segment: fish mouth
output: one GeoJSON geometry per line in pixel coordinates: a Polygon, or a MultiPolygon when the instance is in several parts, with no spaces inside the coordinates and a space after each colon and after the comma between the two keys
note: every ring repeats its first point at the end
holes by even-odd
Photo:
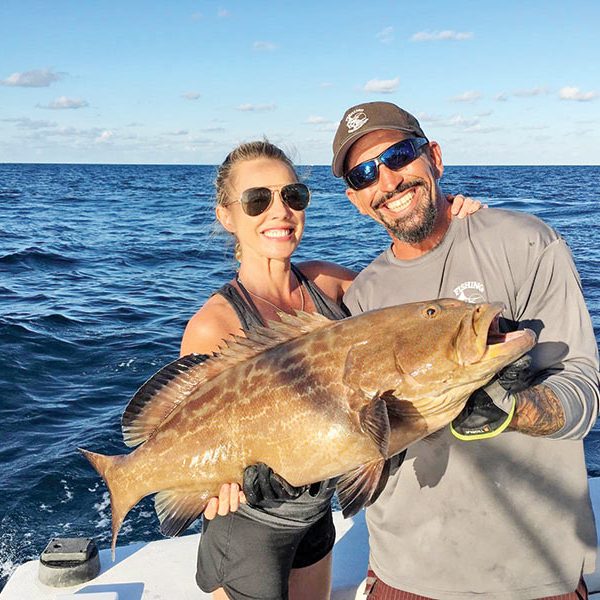
{"type": "Polygon", "coordinates": [[[457,348],[458,361],[461,366],[481,362],[488,362],[509,364],[524,354],[536,344],[536,335],[532,330],[526,329],[504,333],[499,331],[499,318],[505,307],[500,303],[479,304],[471,314],[462,321],[460,331],[460,339],[457,348]]]}

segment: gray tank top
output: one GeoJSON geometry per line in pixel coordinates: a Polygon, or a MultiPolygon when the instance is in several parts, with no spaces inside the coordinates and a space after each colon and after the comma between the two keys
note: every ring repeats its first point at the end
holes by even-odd
{"type": "MultiPolygon", "coordinates": [[[[331,479],[313,485],[299,497],[293,501],[283,502],[275,507],[262,509],[242,504],[238,509],[252,519],[273,526],[287,527],[302,526],[315,522],[329,510],[337,479],[331,479]]],[[[242,294],[232,285],[228,283],[223,286],[216,292],[224,297],[235,311],[245,332],[257,326],[266,326],[260,314],[249,293],[238,279],[238,283],[242,294]]],[[[349,316],[349,312],[324,293],[314,282],[310,280],[296,267],[292,263],[291,268],[293,273],[310,296],[319,314],[333,320],[339,320],[349,316]]]]}

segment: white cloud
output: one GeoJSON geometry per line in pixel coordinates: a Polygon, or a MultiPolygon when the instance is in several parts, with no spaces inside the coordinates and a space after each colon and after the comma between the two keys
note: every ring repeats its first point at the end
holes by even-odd
{"type": "Polygon", "coordinates": [[[331,88],[333,87],[333,83],[329,82],[322,82],[320,85],[321,88],[331,88]]]}
{"type": "Polygon", "coordinates": [[[479,92],[470,90],[472,91],[467,91],[450,99],[453,101],[456,102],[465,102],[469,103],[474,102],[480,99],[481,95],[479,92]]]}
{"type": "Polygon", "coordinates": [[[10,75],[7,79],[0,81],[0,84],[5,86],[26,87],[48,87],[53,83],[62,79],[63,79],[64,73],[56,73],[49,69],[38,69],[21,73],[17,72],[10,75]]]}
{"type": "Polygon", "coordinates": [[[475,117],[467,118],[460,115],[456,115],[447,120],[447,125],[456,127],[465,128],[473,128],[479,124],[479,120],[475,117]]]}
{"type": "Polygon", "coordinates": [[[272,51],[276,49],[277,47],[276,45],[270,42],[266,41],[257,41],[253,43],[253,49],[259,51],[272,51]]]}
{"type": "Polygon", "coordinates": [[[425,31],[415,33],[411,38],[411,41],[417,42],[430,41],[448,41],[446,40],[462,41],[473,38],[473,32],[459,32],[452,30],[444,30],[442,31],[435,31],[431,32],[425,31]]]}
{"type": "Polygon", "coordinates": [[[383,44],[388,44],[392,42],[394,38],[393,36],[394,28],[390,26],[385,28],[381,31],[376,34],[376,38],[383,44]]]}
{"type": "Polygon", "coordinates": [[[193,21],[198,21],[202,19],[203,19],[203,14],[199,12],[194,12],[191,17],[193,21]]]}
{"type": "Polygon", "coordinates": [[[197,92],[189,91],[182,94],[182,98],[186,99],[191,101],[199,99],[201,96],[201,94],[197,92]]]}
{"type": "Polygon", "coordinates": [[[84,100],[80,99],[69,98],[65,96],[61,96],[47,105],[46,106],[38,105],[39,108],[43,108],[59,110],[64,109],[76,109],[83,108],[89,106],[88,102],[84,100]]]}
{"type": "Polygon", "coordinates": [[[391,93],[395,91],[398,86],[400,81],[398,77],[390,80],[383,80],[373,79],[368,81],[364,86],[363,90],[367,92],[380,93],[391,93]]]}
{"type": "Polygon", "coordinates": [[[583,92],[577,87],[562,87],[559,92],[559,96],[561,100],[588,101],[592,100],[598,97],[598,92],[594,91],[583,92]]]}
{"type": "Polygon", "coordinates": [[[29,118],[12,118],[8,119],[2,119],[2,121],[12,123],[16,125],[21,128],[28,129],[45,129],[55,127],[57,126],[57,123],[43,120],[33,120],[29,118]]]}
{"type": "Polygon", "coordinates": [[[497,95],[493,98],[497,101],[499,101],[504,102],[508,100],[508,96],[506,93],[502,92],[503,93],[495,94],[497,95]]]}
{"type": "Polygon", "coordinates": [[[109,130],[105,130],[94,140],[98,143],[102,143],[107,142],[113,137],[113,132],[109,130]]]}
{"type": "Polygon", "coordinates": [[[271,111],[276,109],[275,104],[252,104],[247,103],[238,105],[237,110],[245,112],[258,112],[271,111]]]}
{"type": "Polygon", "coordinates": [[[322,124],[327,122],[327,121],[324,117],[311,115],[312,116],[309,116],[306,122],[306,123],[311,124],[322,124]]]}
{"type": "Polygon", "coordinates": [[[545,87],[535,87],[535,88],[515,90],[514,96],[521,97],[533,97],[548,94],[548,89],[545,87]]]}
{"type": "Polygon", "coordinates": [[[185,136],[189,134],[189,131],[187,130],[175,130],[177,131],[168,132],[167,135],[176,136],[185,136]]]}
{"type": "Polygon", "coordinates": [[[417,117],[420,122],[432,122],[432,123],[441,121],[441,117],[434,115],[432,115],[428,113],[421,112],[416,114],[417,117]]]}
{"type": "Polygon", "coordinates": [[[219,9],[217,16],[220,18],[228,18],[230,15],[231,17],[231,12],[229,10],[225,9],[219,9]]]}

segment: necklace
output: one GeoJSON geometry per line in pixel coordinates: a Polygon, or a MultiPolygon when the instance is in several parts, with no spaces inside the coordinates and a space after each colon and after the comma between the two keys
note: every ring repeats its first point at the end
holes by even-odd
{"type": "MultiPolygon", "coordinates": [[[[274,308],[278,311],[288,312],[287,311],[263,297],[253,292],[244,286],[239,277],[236,277],[237,282],[240,287],[245,291],[255,298],[260,300],[274,308]]],[[[298,288],[300,292],[301,302],[300,311],[304,311],[305,305],[305,300],[301,282],[296,278],[298,284],[298,288]]],[[[295,310],[292,306],[291,309],[295,310]]]]}

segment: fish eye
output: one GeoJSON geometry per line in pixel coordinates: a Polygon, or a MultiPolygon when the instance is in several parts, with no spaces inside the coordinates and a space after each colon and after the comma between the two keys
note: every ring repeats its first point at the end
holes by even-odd
{"type": "Polygon", "coordinates": [[[422,313],[425,318],[433,318],[437,315],[438,311],[438,307],[434,305],[428,305],[422,312],[422,313]]]}

